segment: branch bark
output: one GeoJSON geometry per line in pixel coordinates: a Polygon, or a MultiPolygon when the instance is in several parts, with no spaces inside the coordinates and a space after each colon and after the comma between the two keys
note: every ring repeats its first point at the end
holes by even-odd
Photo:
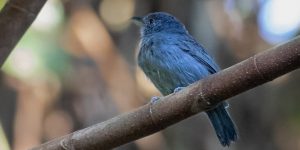
{"type": "Polygon", "coordinates": [[[117,116],[111,119],[95,125],[56,139],[32,149],[35,150],[45,149],[50,150],[78,149],[92,150],[103,149],[110,149],[156,132],[195,114],[209,109],[228,98],[274,79],[282,75],[300,67],[300,36],[288,42],[260,53],[241,62],[233,66],[208,77],[189,86],[176,94],[172,94],[162,98],[153,105],[147,104],[131,112],[117,116]]]}
{"type": "Polygon", "coordinates": [[[32,23],[46,2],[48,0],[9,0],[0,13],[0,67],[2,66],[5,61],[12,50],[32,23]]]}

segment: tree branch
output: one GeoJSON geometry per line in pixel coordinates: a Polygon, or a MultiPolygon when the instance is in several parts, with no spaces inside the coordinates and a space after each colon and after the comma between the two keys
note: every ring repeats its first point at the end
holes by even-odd
{"type": "Polygon", "coordinates": [[[48,0],[9,0],[0,13],[0,67],[2,66],[5,61],[12,50],[32,23],[33,22],[43,6],[46,2],[48,0]]]}
{"type": "Polygon", "coordinates": [[[300,67],[300,37],[281,45],[260,53],[250,58],[222,71],[210,76],[191,85],[175,94],[172,94],[162,98],[153,105],[147,104],[129,113],[120,115],[106,121],[70,134],[41,145],[32,149],[35,150],[45,149],[50,150],[78,149],[92,150],[103,149],[110,149],[156,132],[195,114],[209,109],[228,98],[272,80],[277,77],[300,67]]]}

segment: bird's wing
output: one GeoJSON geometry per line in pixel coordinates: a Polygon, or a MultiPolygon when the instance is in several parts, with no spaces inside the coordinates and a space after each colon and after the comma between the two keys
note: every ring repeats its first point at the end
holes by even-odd
{"type": "Polygon", "coordinates": [[[200,63],[206,67],[208,71],[212,74],[217,72],[219,69],[218,65],[215,63],[212,57],[208,55],[208,54],[205,50],[203,46],[202,46],[193,39],[192,38],[188,38],[188,40],[185,36],[185,38],[180,41],[181,42],[176,43],[178,47],[180,47],[182,51],[183,51],[188,54],[195,59],[200,63]]]}

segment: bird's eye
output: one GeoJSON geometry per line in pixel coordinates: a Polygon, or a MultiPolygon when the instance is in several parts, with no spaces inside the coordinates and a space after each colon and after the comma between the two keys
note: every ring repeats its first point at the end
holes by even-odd
{"type": "Polygon", "coordinates": [[[154,23],[154,19],[149,19],[149,23],[152,24],[154,23]]]}

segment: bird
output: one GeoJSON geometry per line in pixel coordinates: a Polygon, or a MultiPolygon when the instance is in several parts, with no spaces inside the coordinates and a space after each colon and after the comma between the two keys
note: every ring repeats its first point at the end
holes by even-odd
{"type": "MultiPolygon", "coordinates": [[[[177,18],[170,14],[165,12],[153,12],[155,13],[150,13],[142,17],[133,17],[132,19],[140,25],[140,36],[139,49],[137,59],[137,63],[142,70],[160,92],[164,96],[174,93],[195,82],[219,71],[220,69],[211,56],[206,52],[205,48],[194,39],[189,33],[183,24],[177,18]]],[[[237,140],[238,136],[236,127],[227,110],[228,104],[227,102],[223,102],[206,112],[211,123],[222,146],[230,146],[231,143],[237,140]]],[[[157,99],[155,96],[151,101],[157,99]]]]}

